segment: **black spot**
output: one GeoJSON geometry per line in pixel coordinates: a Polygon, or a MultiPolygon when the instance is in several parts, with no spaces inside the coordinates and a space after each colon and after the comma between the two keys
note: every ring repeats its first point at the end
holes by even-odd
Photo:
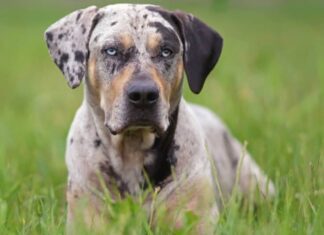
{"type": "Polygon", "coordinates": [[[76,50],[74,54],[75,56],[75,61],[82,63],[84,62],[85,56],[83,52],[78,50],[77,51],[76,50]]]}
{"type": "Polygon", "coordinates": [[[84,24],[81,25],[82,30],[82,34],[85,34],[86,30],[86,28],[84,24]]]}
{"type": "Polygon", "coordinates": [[[133,60],[139,52],[137,48],[134,46],[129,48],[128,48],[121,57],[119,63],[117,67],[118,72],[119,71],[133,60]]]}
{"type": "Polygon", "coordinates": [[[80,11],[77,16],[76,18],[76,22],[78,22],[83,12],[81,11],[80,11]]]}
{"type": "Polygon", "coordinates": [[[165,70],[165,71],[169,71],[172,65],[172,61],[168,60],[165,60],[164,64],[165,70]]]}
{"type": "Polygon", "coordinates": [[[49,32],[47,32],[46,35],[47,40],[51,42],[53,39],[53,34],[49,32]]]}
{"type": "Polygon", "coordinates": [[[115,26],[113,25],[117,24],[117,21],[115,21],[111,23],[110,26],[115,26]]]}
{"type": "Polygon", "coordinates": [[[95,148],[98,148],[101,144],[101,140],[100,139],[96,139],[95,138],[94,143],[95,148]]]}
{"type": "Polygon", "coordinates": [[[114,62],[111,67],[111,74],[114,74],[116,69],[116,65],[114,62]]]}
{"type": "Polygon", "coordinates": [[[74,141],[74,139],[72,137],[70,140],[70,144],[72,145],[74,141]]]}
{"type": "Polygon", "coordinates": [[[72,43],[72,48],[75,48],[76,46],[76,44],[74,43],[72,43]]]}
{"type": "Polygon", "coordinates": [[[136,22],[135,22],[131,24],[131,27],[135,30],[137,30],[137,26],[136,22]]]}
{"type": "Polygon", "coordinates": [[[61,50],[58,50],[58,55],[61,55],[61,50]]]}
{"type": "Polygon", "coordinates": [[[176,151],[180,149],[179,145],[176,145],[174,141],[173,141],[170,147],[170,149],[169,153],[170,153],[167,158],[167,163],[168,161],[171,166],[175,166],[177,162],[177,159],[175,155],[175,151],[176,151]]]}
{"type": "Polygon", "coordinates": [[[115,15],[118,13],[116,12],[111,13],[114,15],[115,15]]]}
{"type": "Polygon", "coordinates": [[[97,42],[99,39],[101,35],[97,35],[94,39],[94,42],[97,42]]]}
{"type": "Polygon", "coordinates": [[[72,75],[71,74],[69,80],[72,84],[74,81],[75,77],[72,75]]]}
{"type": "Polygon", "coordinates": [[[146,14],[144,14],[143,17],[145,19],[149,16],[146,14]]]}
{"type": "Polygon", "coordinates": [[[83,77],[85,72],[83,67],[80,66],[77,72],[76,73],[77,76],[80,81],[81,81],[81,80],[83,77]]]}
{"type": "Polygon", "coordinates": [[[63,38],[64,34],[62,33],[58,35],[58,39],[62,40],[61,39],[63,38]]]}
{"type": "Polygon", "coordinates": [[[64,63],[65,65],[69,59],[69,55],[67,53],[63,53],[60,58],[58,66],[62,71],[64,67],[64,63]]]}
{"type": "Polygon", "coordinates": [[[224,132],[222,136],[223,136],[223,140],[225,145],[225,149],[229,158],[231,165],[233,169],[237,169],[236,168],[238,164],[239,157],[235,152],[232,145],[232,141],[231,138],[227,132],[224,132]]]}
{"type": "Polygon", "coordinates": [[[100,162],[99,168],[101,172],[105,178],[106,182],[106,184],[113,186],[117,186],[117,188],[123,198],[128,191],[129,193],[128,185],[122,180],[121,176],[117,174],[111,165],[108,161],[106,161],[101,163],[100,162]]]}

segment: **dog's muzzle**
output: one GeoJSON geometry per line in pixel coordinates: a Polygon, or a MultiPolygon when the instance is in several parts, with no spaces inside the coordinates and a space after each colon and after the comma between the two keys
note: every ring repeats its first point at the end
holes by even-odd
{"type": "Polygon", "coordinates": [[[159,106],[160,93],[158,87],[152,78],[148,74],[142,73],[144,74],[138,74],[131,79],[127,85],[125,91],[127,99],[127,103],[129,115],[128,116],[129,121],[128,125],[131,127],[136,126],[143,126],[145,127],[150,126],[154,129],[157,125],[159,110],[158,106],[159,106]]]}
{"type": "Polygon", "coordinates": [[[143,73],[138,73],[129,80],[124,89],[124,102],[125,108],[123,112],[123,122],[117,127],[113,128],[108,126],[109,129],[112,134],[117,134],[128,130],[149,129],[156,133],[161,133],[164,131],[165,127],[162,122],[162,117],[166,115],[161,114],[161,101],[160,92],[159,88],[153,79],[149,74],[143,73]]]}

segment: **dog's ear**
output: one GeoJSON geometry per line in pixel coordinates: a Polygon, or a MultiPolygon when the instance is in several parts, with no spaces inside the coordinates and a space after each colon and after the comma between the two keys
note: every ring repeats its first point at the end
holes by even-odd
{"type": "Polygon", "coordinates": [[[189,14],[177,11],[172,14],[172,18],[179,31],[182,42],[184,46],[184,64],[185,70],[190,88],[194,93],[198,94],[201,90],[208,75],[212,70],[218,61],[221,54],[222,49],[223,45],[223,40],[221,36],[215,31],[197,18],[189,14]]]}
{"type": "Polygon", "coordinates": [[[75,88],[79,86],[82,80],[86,75],[86,68],[88,56],[88,43],[92,30],[99,19],[98,8],[93,6],[76,11],[64,17],[49,27],[45,33],[45,39],[51,56],[55,63],[63,73],[70,87],[75,88]]]}
{"type": "Polygon", "coordinates": [[[198,94],[201,90],[208,75],[217,63],[221,53],[223,45],[223,39],[219,34],[197,18],[189,14],[179,11],[170,12],[159,7],[150,7],[149,9],[158,13],[176,28],[184,46],[184,66],[190,88],[194,93],[198,94]]]}

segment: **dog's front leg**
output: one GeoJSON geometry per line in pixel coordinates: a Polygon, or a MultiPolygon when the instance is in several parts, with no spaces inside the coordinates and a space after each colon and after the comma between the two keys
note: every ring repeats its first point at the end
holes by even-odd
{"type": "Polygon", "coordinates": [[[157,221],[161,221],[165,222],[175,229],[184,228],[186,216],[190,214],[196,216],[197,222],[192,230],[192,234],[211,234],[213,226],[217,221],[219,211],[215,199],[215,194],[211,178],[208,174],[201,174],[199,175],[194,175],[181,179],[175,179],[163,187],[155,190],[157,194],[156,199],[151,201],[150,208],[151,206],[150,217],[153,218],[153,224],[157,221]]]}
{"type": "Polygon", "coordinates": [[[72,186],[70,182],[66,195],[67,202],[68,206],[67,211],[67,234],[79,234],[79,231],[89,231],[102,232],[99,230],[104,228],[105,223],[107,223],[107,218],[103,212],[104,204],[101,198],[93,192],[86,190],[79,186],[75,182],[72,186]]]}

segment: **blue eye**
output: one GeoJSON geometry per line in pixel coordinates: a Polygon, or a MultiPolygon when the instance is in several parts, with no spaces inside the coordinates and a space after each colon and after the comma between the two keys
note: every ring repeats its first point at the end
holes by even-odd
{"type": "Polygon", "coordinates": [[[167,58],[171,56],[173,52],[171,52],[173,51],[167,48],[165,48],[161,50],[161,56],[165,58],[167,58]]]}
{"type": "Polygon", "coordinates": [[[117,54],[117,49],[113,47],[106,49],[106,53],[110,56],[116,56],[117,54]]]}

